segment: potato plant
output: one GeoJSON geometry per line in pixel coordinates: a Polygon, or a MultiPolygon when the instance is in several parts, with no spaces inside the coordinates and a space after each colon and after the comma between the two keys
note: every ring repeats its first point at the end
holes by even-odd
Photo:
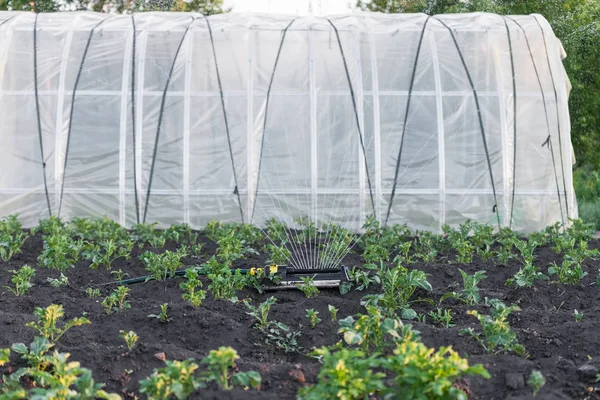
{"type": "Polygon", "coordinates": [[[123,286],[118,286],[112,293],[103,300],[102,305],[104,308],[106,313],[110,314],[122,311],[131,308],[130,303],[126,300],[129,295],[130,291],[129,287],[123,286]]]}
{"type": "Polygon", "coordinates": [[[21,253],[22,247],[29,236],[27,233],[23,232],[21,223],[14,214],[10,216],[0,219],[0,259],[5,262],[9,261],[14,255],[21,253]]]}
{"type": "Polygon", "coordinates": [[[152,279],[159,280],[165,280],[169,277],[174,276],[175,272],[183,266],[181,259],[188,255],[186,247],[181,247],[175,252],[167,250],[164,252],[159,254],[149,251],[144,252],[140,257],[150,275],[148,280],[152,279]]]}
{"type": "Polygon", "coordinates": [[[26,326],[33,328],[43,337],[54,343],[64,335],[67,331],[73,327],[80,326],[91,323],[89,319],[82,317],[74,318],[66,322],[61,327],[59,324],[64,316],[64,313],[62,305],[52,304],[45,308],[36,307],[33,314],[38,317],[38,321],[33,321],[26,324],[26,326]]]}
{"type": "Polygon", "coordinates": [[[507,319],[510,314],[516,311],[521,311],[517,305],[506,306],[502,301],[496,300],[491,302],[489,315],[482,314],[475,310],[471,310],[466,313],[477,318],[482,328],[482,332],[477,332],[472,328],[466,328],[460,331],[461,334],[469,335],[478,341],[487,352],[498,354],[502,352],[513,352],[522,356],[526,356],[526,349],[518,341],[516,334],[512,331],[507,319]]]}
{"type": "Polygon", "coordinates": [[[1,397],[9,399],[19,399],[23,398],[36,399],[65,399],[69,398],[90,399],[120,400],[121,396],[115,393],[109,393],[103,389],[105,385],[101,383],[97,383],[93,380],[91,370],[82,367],[78,361],[70,361],[70,354],[55,351],[50,354],[44,354],[40,356],[39,363],[45,365],[44,370],[32,365],[20,368],[5,378],[0,388],[1,397]],[[35,383],[24,388],[21,382],[28,380],[35,383]]]}
{"type": "Polygon", "coordinates": [[[13,283],[14,287],[9,286],[5,287],[10,291],[16,296],[20,296],[26,293],[33,287],[33,283],[31,283],[31,279],[35,276],[35,270],[27,265],[25,265],[18,270],[11,270],[7,271],[12,274],[11,281],[13,283]]]}
{"type": "Polygon", "coordinates": [[[75,263],[81,259],[83,249],[85,244],[83,239],[73,239],[66,231],[58,231],[45,237],[44,242],[44,249],[38,258],[39,265],[63,272],[73,267],[75,263]]]}
{"type": "Polygon", "coordinates": [[[182,295],[182,298],[187,301],[195,307],[200,307],[203,301],[206,297],[206,291],[200,289],[203,285],[199,277],[198,272],[195,268],[188,268],[185,273],[185,279],[187,280],[179,285],[184,292],[182,295]]]}

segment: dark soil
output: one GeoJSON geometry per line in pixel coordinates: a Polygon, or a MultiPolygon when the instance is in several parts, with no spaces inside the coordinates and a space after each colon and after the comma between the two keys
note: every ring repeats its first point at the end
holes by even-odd
{"type": "MultiPolygon", "coordinates": [[[[198,309],[181,299],[180,278],[163,282],[153,281],[131,285],[131,309],[111,315],[106,314],[100,303],[115,285],[101,286],[102,298],[91,299],[86,296],[85,288],[115,280],[106,269],[89,269],[86,262],[82,262],[67,272],[69,287],[51,287],[45,279],[59,276],[59,272],[38,267],[29,294],[17,297],[4,288],[0,293],[0,348],[19,342],[30,344],[35,332],[24,324],[35,319],[33,309],[54,303],[62,304],[68,319],[85,314],[92,324],[73,328],[57,342],[57,350],[70,353],[73,360],[92,370],[96,381],[106,383],[108,391],[120,393],[125,399],[138,395],[139,381],[149,376],[153,369],[165,365],[155,355],[163,352],[167,359],[201,359],[218,346],[233,346],[240,355],[239,370],[259,370],[264,380],[260,391],[236,389],[226,392],[213,387],[196,392],[193,399],[293,399],[301,384],[314,383],[320,366],[316,361],[300,354],[287,353],[265,344],[263,335],[252,327],[252,320],[243,304],[212,300],[211,294],[198,309]],[[119,330],[133,330],[140,336],[139,345],[129,354],[119,334],[119,330]],[[162,303],[169,303],[170,322],[163,324],[147,315],[159,312],[162,303]]],[[[533,369],[541,370],[547,381],[537,397],[543,399],[600,399],[600,385],[591,374],[577,370],[585,364],[600,369],[600,287],[593,284],[600,266],[595,260],[584,266],[589,274],[578,287],[537,282],[533,289],[513,290],[504,283],[519,269],[516,263],[503,267],[475,260],[472,264],[459,266],[470,274],[483,269],[489,277],[480,283],[481,295],[500,299],[508,304],[517,303],[522,310],[511,315],[510,323],[529,355],[529,359],[514,355],[488,355],[473,339],[459,335],[459,329],[467,327],[479,328],[475,318],[465,314],[471,308],[450,299],[442,305],[452,308],[456,326],[446,329],[432,325],[429,317],[426,323],[413,322],[426,345],[434,347],[450,345],[473,364],[482,363],[491,375],[491,379],[471,378],[461,384],[476,399],[530,399],[532,391],[525,383],[533,369]],[[581,322],[576,322],[573,314],[575,309],[584,314],[581,322]]],[[[262,294],[249,289],[238,293],[239,299],[250,298],[255,305],[274,293],[278,300],[271,310],[270,317],[303,332],[298,342],[305,348],[332,344],[339,340],[337,325],[330,320],[327,308],[330,304],[338,308],[338,319],[364,311],[359,301],[367,292],[353,291],[344,296],[332,289],[321,291],[317,298],[307,299],[300,291],[290,290],[262,294]],[[305,309],[318,310],[323,321],[311,330],[305,309]]],[[[410,266],[427,272],[434,291],[429,296],[436,300],[462,282],[457,265],[449,263],[442,256],[437,263],[429,265],[415,264],[410,266]]],[[[35,236],[27,240],[21,253],[7,263],[0,262],[0,288],[10,284],[9,270],[25,265],[37,266],[37,257],[42,250],[42,238],[35,236]]],[[[131,261],[118,260],[113,265],[113,270],[121,269],[132,277],[147,275],[138,257],[142,250],[135,247],[131,261]]],[[[536,265],[544,270],[553,261],[561,261],[548,247],[537,251],[536,265]]],[[[361,257],[351,253],[344,262],[349,266],[361,265],[361,257]]],[[[214,255],[215,245],[205,238],[204,255],[214,255]]],[[[22,365],[16,361],[0,369],[3,374],[22,365]]],[[[259,267],[265,261],[256,255],[248,264],[259,267]]],[[[424,303],[415,309],[427,314],[433,307],[424,303]]],[[[590,243],[590,248],[600,248],[600,239],[590,243]]],[[[198,260],[186,259],[188,263],[199,264],[208,257],[198,260]]],[[[168,243],[165,249],[176,249],[175,243],[168,243]]]]}

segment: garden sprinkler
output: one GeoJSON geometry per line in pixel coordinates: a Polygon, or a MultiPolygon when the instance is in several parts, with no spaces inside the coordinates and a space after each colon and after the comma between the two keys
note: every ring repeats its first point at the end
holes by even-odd
{"type": "MultiPolygon", "coordinates": [[[[263,285],[263,289],[269,291],[273,290],[296,289],[305,284],[302,278],[312,278],[312,284],[317,288],[338,288],[344,282],[349,282],[348,268],[342,265],[338,267],[328,268],[297,268],[285,265],[270,264],[265,267],[254,267],[246,269],[236,269],[242,274],[248,274],[267,281],[268,283],[263,285]]],[[[138,283],[146,282],[153,277],[149,275],[140,277],[105,283],[104,285],[126,285],[138,283]]],[[[183,276],[186,274],[186,270],[178,270],[168,277],[183,276]]],[[[204,272],[198,271],[198,275],[204,275],[204,272]]]]}
{"type": "Polygon", "coordinates": [[[260,275],[268,279],[273,284],[262,286],[266,290],[272,290],[295,289],[304,284],[303,278],[313,278],[312,283],[316,288],[337,288],[344,282],[349,282],[348,268],[342,265],[337,268],[329,268],[325,269],[319,268],[308,269],[304,268],[296,268],[284,265],[276,265],[272,264],[264,268],[250,268],[248,273],[255,276],[260,275]]]}

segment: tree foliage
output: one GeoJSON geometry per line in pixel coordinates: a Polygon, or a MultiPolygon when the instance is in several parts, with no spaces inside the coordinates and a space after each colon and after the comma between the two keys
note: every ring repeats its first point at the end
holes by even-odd
{"type": "Polygon", "coordinates": [[[109,12],[124,13],[150,11],[198,12],[207,15],[211,15],[229,11],[223,9],[223,0],[114,0],[13,0],[0,0],[0,10],[10,10],[44,12],[71,11],[89,10],[99,12],[109,12]]]}
{"type": "Polygon", "coordinates": [[[576,160],[578,165],[600,170],[600,105],[600,37],[600,1],[596,0],[369,0],[357,0],[357,8],[366,11],[390,13],[425,13],[431,15],[449,13],[474,12],[489,12],[506,15],[514,15],[541,14],[549,21],[557,36],[562,42],[567,54],[564,64],[572,86],[569,102],[572,134],[576,160]]]}

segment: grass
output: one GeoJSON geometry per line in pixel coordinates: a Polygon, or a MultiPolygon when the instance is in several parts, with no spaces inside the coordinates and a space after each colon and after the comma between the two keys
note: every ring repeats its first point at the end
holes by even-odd
{"type": "Polygon", "coordinates": [[[588,167],[582,167],[574,170],[574,185],[578,203],[579,214],[579,218],[586,223],[593,225],[596,230],[600,230],[600,171],[595,171],[588,167]]]}
{"type": "Polygon", "coordinates": [[[596,230],[600,231],[600,199],[594,201],[583,201],[578,203],[579,211],[579,218],[583,221],[587,223],[592,224],[596,230]]]}

